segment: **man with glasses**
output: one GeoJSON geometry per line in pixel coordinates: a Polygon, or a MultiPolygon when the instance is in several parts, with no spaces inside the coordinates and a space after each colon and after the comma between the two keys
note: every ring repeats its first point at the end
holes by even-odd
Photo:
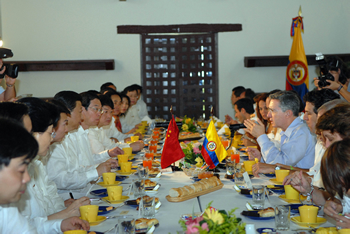
{"type": "MultiPolygon", "coordinates": [[[[82,104],[83,100],[82,96],[75,92],[71,91],[61,91],[53,97],[56,100],[62,101],[69,110],[70,114],[67,125],[68,133],[62,142],[56,142],[50,146],[51,156],[46,166],[48,172],[49,178],[55,182],[60,193],[67,193],[71,191],[76,192],[83,192],[90,187],[89,182],[95,180],[105,172],[110,172],[111,167],[117,167],[117,161],[109,157],[108,151],[101,152],[97,154],[92,153],[87,133],[80,123],[84,122],[85,125],[90,122],[94,122],[94,118],[82,117],[82,104]]],[[[91,105],[90,101],[96,99],[97,95],[89,93],[89,97],[84,94],[84,113],[86,114],[87,110],[91,114],[99,116],[101,111],[101,106],[94,106],[94,100],[91,105]]],[[[116,149],[120,153],[120,149],[116,149]]],[[[115,153],[113,150],[109,152],[115,153]]]]}

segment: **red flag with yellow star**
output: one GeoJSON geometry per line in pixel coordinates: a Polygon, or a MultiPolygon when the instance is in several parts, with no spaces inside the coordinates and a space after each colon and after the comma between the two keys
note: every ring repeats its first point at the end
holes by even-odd
{"type": "Polygon", "coordinates": [[[161,159],[161,164],[162,170],[178,160],[182,159],[185,155],[180,146],[179,139],[178,141],[179,130],[175,121],[174,116],[172,116],[172,118],[169,124],[163,148],[161,159]]]}

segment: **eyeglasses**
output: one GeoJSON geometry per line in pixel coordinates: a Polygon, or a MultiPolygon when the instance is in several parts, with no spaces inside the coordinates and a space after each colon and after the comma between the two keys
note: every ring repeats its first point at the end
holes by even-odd
{"type": "Polygon", "coordinates": [[[93,112],[97,113],[98,112],[102,114],[103,114],[103,110],[102,109],[98,109],[95,107],[87,107],[90,108],[94,111],[93,112]]]}

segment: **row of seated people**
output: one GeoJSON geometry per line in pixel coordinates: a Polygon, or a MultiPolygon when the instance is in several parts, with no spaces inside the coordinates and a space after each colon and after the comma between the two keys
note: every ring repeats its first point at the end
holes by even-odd
{"type": "Polygon", "coordinates": [[[89,229],[89,224],[80,219],[79,206],[90,204],[88,197],[63,200],[59,193],[79,192],[86,193],[93,184],[89,183],[99,178],[103,174],[118,166],[118,162],[113,158],[119,154],[123,154],[123,147],[132,147],[133,151],[140,151],[144,146],[142,140],[130,144],[126,143],[132,134],[124,134],[118,130],[114,114],[120,112],[122,99],[125,95],[111,91],[103,95],[91,90],[80,94],[72,91],[60,91],[49,103],[37,98],[30,97],[19,99],[16,103],[10,102],[0,103],[0,156],[1,160],[0,179],[5,184],[1,184],[0,201],[1,206],[0,233],[60,233],[67,230],[76,229],[89,229]],[[113,103],[113,95],[119,97],[119,106],[113,103]],[[14,170],[10,176],[8,170],[14,170]]]}
{"type": "Polygon", "coordinates": [[[251,160],[259,160],[252,168],[254,176],[259,176],[259,173],[270,173],[280,169],[290,169],[290,175],[286,177],[284,184],[291,184],[303,194],[313,200],[317,205],[324,206],[325,213],[336,219],[338,227],[350,227],[350,221],[346,217],[339,215],[339,211],[346,215],[350,212],[350,187],[347,181],[349,175],[350,157],[349,145],[350,129],[350,104],[346,101],[341,99],[339,94],[329,89],[323,89],[310,91],[303,98],[305,105],[304,113],[300,112],[304,109],[299,97],[293,91],[281,91],[275,90],[269,93],[262,93],[253,100],[249,98],[241,98],[234,103],[235,113],[237,120],[245,125],[244,135],[246,145],[256,145],[258,148],[247,148],[251,160]],[[254,109],[254,100],[257,107],[254,109]],[[253,113],[257,118],[252,117],[253,113]]]}

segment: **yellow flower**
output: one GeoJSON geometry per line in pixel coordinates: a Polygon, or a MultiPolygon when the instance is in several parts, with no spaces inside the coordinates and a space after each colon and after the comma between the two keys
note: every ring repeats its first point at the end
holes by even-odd
{"type": "Polygon", "coordinates": [[[186,124],[189,124],[191,122],[191,118],[187,118],[185,121],[186,124]]]}
{"type": "Polygon", "coordinates": [[[205,211],[205,216],[207,216],[207,219],[211,219],[214,223],[222,224],[224,222],[224,218],[223,217],[219,212],[218,210],[214,210],[214,209],[207,208],[205,211]]]}
{"type": "Polygon", "coordinates": [[[188,131],[188,125],[187,124],[183,124],[182,126],[182,130],[186,131],[187,129],[188,131]]]}

